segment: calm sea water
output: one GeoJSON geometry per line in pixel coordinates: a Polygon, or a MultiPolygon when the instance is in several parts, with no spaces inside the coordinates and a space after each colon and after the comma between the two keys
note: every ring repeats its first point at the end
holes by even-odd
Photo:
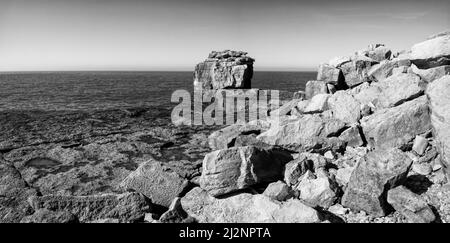
{"type": "MultiPolygon", "coordinates": [[[[0,74],[0,111],[9,110],[82,110],[105,109],[124,108],[140,106],[166,108],[174,106],[170,101],[172,92],[178,89],[184,89],[192,91],[193,72],[40,72],[38,73],[6,73],[0,74]]],[[[286,91],[282,94],[303,90],[307,81],[316,78],[316,72],[255,72],[252,81],[252,88],[269,89],[274,89],[286,91]]]]}

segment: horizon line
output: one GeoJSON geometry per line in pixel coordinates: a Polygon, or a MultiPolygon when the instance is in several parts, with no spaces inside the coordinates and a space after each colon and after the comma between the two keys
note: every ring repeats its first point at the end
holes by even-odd
{"type": "MultiPolygon", "coordinates": [[[[179,68],[181,69],[173,68],[175,69],[167,68],[162,68],[160,69],[57,69],[49,70],[51,69],[31,70],[0,70],[0,74],[13,73],[37,73],[42,72],[40,73],[51,72],[193,72],[196,70],[190,69],[185,69],[179,68]]],[[[256,72],[317,72],[317,69],[309,68],[264,68],[256,69],[256,71],[254,67],[253,71],[256,72]]]]}

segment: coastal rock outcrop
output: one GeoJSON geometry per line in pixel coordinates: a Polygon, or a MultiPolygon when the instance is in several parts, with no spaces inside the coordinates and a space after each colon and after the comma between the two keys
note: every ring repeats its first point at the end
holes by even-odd
{"type": "Polygon", "coordinates": [[[194,88],[211,89],[240,88],[251,89],[251,81],[253,74],[253,68],[254,58],[248,57],[246,52],[225,50],[220,52],[212,51],[206,60],[196,65],[194,75],[194,88]]]}

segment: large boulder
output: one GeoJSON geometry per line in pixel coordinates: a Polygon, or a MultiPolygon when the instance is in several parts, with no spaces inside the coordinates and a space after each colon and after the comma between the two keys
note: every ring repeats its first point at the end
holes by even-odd
{"type": "Polygon", "coordinates": [[[299,200],[291,199],[285,202],[279,202],[271,199],[264,195],[252,195],[247,193],[243,193],[236,195],[220,199],[214,198],[205,191],[197,187],[186,194],[181,200],[182,208],[192,217],[202,223],[316,223],[321,221],[319,214],[316,210],[303,204],[299,200]]]}
{"type": "Polygon", "coordinates": [[[348,87],[353,87],[362,83],[367,82],[372,80],[369,74],[369,71],[373,65],[377,64],[378,62],[366,56],[357,55],[353,56],[351,61],[343,64],[340,68],[345,78],[345,82],[348,87]]]}
{"type": "Polygon", "coordinates": [[[425,83],[421,81],[420,77],[414,74],[408,73],[403,73],[395,75],[389,77],[383,81],[375,84],[375,86],[379,87],[380,92],[377,107],[385,108],[390,107],[398,106],[406,101],[416,98],[423,95],[424,91],[425,83]]]}
{"type": "Polygon", "coordinates": [[[340,69],[339,69],[328,64],[321,64],[320,66],[319,64],[317,79],[319,81],[324,81],[324,82],[333,84],[338,86],[344,82],[344,77],[340,69]]]}
{"type": "Polygon", "coordinates": [[[377,150],[370,152],[361,159],[353,171],[342,199],[342,205],[351,209],[357,212],[362,210],[363,211],[377,217],[383,216],[388,212],[389,208],[386,199],[387,191],[392,188],[402,183],[406,177],[413,161],[404,153],[397,149],[390,149],[388,150],[377,150]]]}
{"type": "Polygon", "coordinates": [[[251,146],[245,146],[214,151],[206,155],[203,162],[202,173],[200,180],[200,187],[207,191],[214,196],[218,196],[232,192],[237,190],[244,189],[255,184],[273,182],[282,178],[284,165],[292,159],[289,153],[270,148],[262,148],[251,146]]]}
{"type": "Polygon", "coordinates": [[[333,145],[334,139],[341,131],[345,129],[345,123],[339,119],[323,117],[319,114],[314,114],[312,115],[305,115],[301,117],[284,120],[279,123],[275,123],[265,132],[259,135],[258,139],[268,144],[280,146],[293,151],[322,149],[333,145]]]}
{"type": "Polygon", "coordinates": [[[424,69],[431,68],[444,65],[450,65],[450,34],[446,33],[448,34],[439,35],[420,43],[414,45],[411,49],[411,55],[410,53],[411,61],[419,68],[424,69]]]}
{"type": "Polygon", "coordinates": [[[209,147],[213,150],[224,149],[229,148],[234,146],[236,139],[242,136],[253,134],[259,135],[262,132],[266,131],[270,127],[270,123],[265,120],[255,120],[249,122],[245,124],[234,124],[214,132],[208,137],[208,141],[209,147]]]}
{"type": "Polygon", "coordinates": [[[254,59],[247,56],[247,52],[225,50],[221,52],[216,52],[214,51],[210,53],[208,59],[196,65],[194,75],[194,88],[211,89],[236,88],[251,88],[251,79],[253,75],[253,65],[254,59]]]}
{"type": "Polygon", "coordinates": [[[165,166],[161,163],[156,161],[149,161],[140,165],[135,171],[131,173],[122,181],[121,185],[124,189],[138,192],[149,198],[152,202],[154,204],[165,207],[169,207],[174,198],[178,197],[188,186],[188,181],[183,178],[169,168],[165,166]]]}
{"type": "Polygon", "coordinates": [[[333,117],[341,120],[349,124],[357,123],[361,117],[361,103],[354,98],[354,96],[345,91],[338,91],[328,99],[328,107],[333,113],[333,117]]]}
{"type": "Polygon", "coordinates": [[[395,147],[400,148],[412,141],[416,135],[424,133],[431,129],[429,110],[426,97],[423,96],[411,101],[406,102],[400,106],[378,110],[373,114],[362,119],[361,122],[362,129],[366,140],[371,147],[380,148],[391,148],[395,147]]]}
{"type": "Polygon", "coordinates": [[[434,221],[436,217],[431,209],[425,201],[418,195],[412,192],[403,186],[399,186],[395,188],[388,191],[387,197],[387,201],[394,209],[400,213],[411,223],[429,223],[434,221]]]}
{"type": "Polygon", "coordinates": [[[441,160],[443,164],[447,171],[447,177],[450,178],[450,75],[447,75],[435,81],[428,85],[426,93],[430,101],[431,117],[431,123],[434,131],[433,133],[435,137],[437,147],[440,154],[441,160]]]}
{"type": "Polygon", "coordinates": [[[54,211],[60,211],[67,212],[77,217],[80,222],[88,222],[108,218],[112,218],[117,219],[121,222],[133,222],[142,219],[150,209],[148,204],[144,196],[138,193],[126,193],[122,194],[108,194],[89,196],[71,196],[55,195],[33,196],[29,198],[29,202],[35,211],[43,209],[54,211]]]}

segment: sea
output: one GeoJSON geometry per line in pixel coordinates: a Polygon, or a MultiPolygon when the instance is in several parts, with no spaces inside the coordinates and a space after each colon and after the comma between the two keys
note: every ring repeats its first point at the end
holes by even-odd
{"type": "MultiPolygon", "coordinates": [[[[19,110],[56,111],[69,110],[73,111],[80,110],[101,110],[140,107],[151,107],[169,109],[175,105],[171,100],[171,96],[174,91],[181,89],[193,92],[193,72],[171,72],[154,71],[150,72],[34,72],[12,73],[0,73],[0,111],[19,110]]],[[[252,80],[252,88],[278,90],[285,96],[291,95],[296,91],[304,90],[307,81],[315,79],[317,74],[313,72],[280,72],[256,71],[252,80]]]]}

